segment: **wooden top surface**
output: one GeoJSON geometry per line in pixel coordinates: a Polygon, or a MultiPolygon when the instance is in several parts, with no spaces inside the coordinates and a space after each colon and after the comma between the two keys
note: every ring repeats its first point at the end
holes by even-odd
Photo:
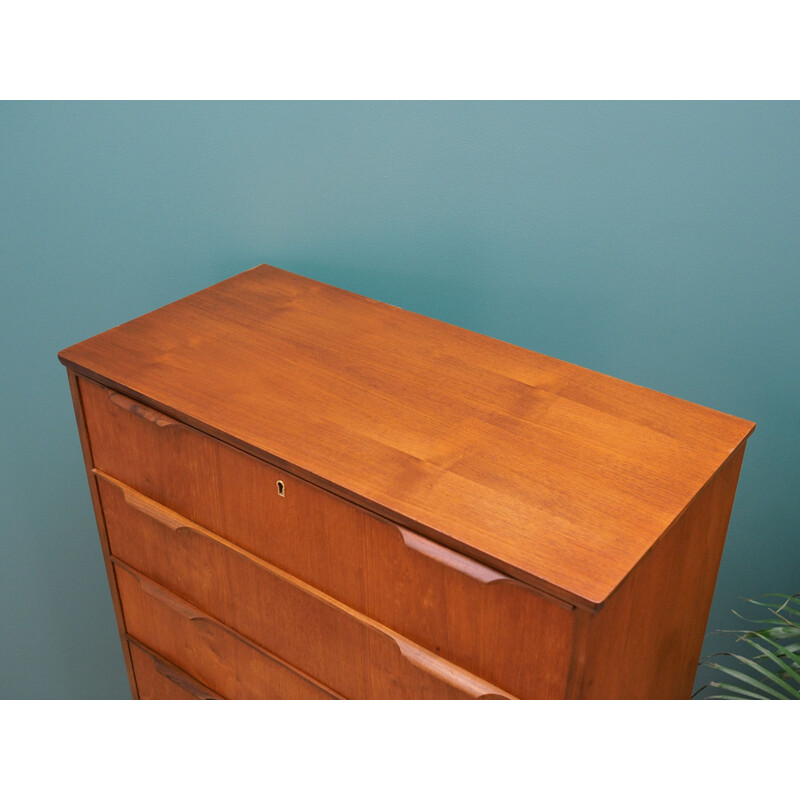
{"type": "Polygon", "coordinates": [[[549,593],[588,608],[600,606],[754,427],[752,423],[264,265],[61,351],[61,362],[225,441],[308,478],[364,506],[505,571],[549,593]]]}

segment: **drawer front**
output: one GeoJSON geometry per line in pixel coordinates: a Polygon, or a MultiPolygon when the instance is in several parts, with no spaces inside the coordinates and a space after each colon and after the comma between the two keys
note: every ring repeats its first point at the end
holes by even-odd
{"type": "MultiPolygon", "coordinates": [[[[207,686],[222,697],[229,699],[334,699],[334,695],[313,682],[291,670],[245,639],[147,579],[118,564],[114,568],[128,634],[207,686]]],[[[142,695],[138,668],[134,662],[137,684],[142,695]]],[[[133,656],[135,645],[130,649],[133,656]]]]}
{"type": "MultiPolygon", "coordinates": [[[[440,658],[255,557],[125,486],[100,479],[99,483],[112,557],[124,562],[200,610],[344,697],[370,699],[459,699],[506,696],[501,690],[440,658]]],[[[145,642],[149,641],[131,630],[125,598],[121,601],[128,631],[145,642]]]]}
{"type": "Polygon", "coordinates": [[[218,695],[191,678],[180,670],[129,640],[128,644],[130,651],[138,693],[141,700],[204,700],[221,699],[218,695]]]}
{"type": "Polygon", "coordinates": [[[217,534],[454,663],[516,695],[529,698],[564,697],[574,619],[572,607],[540,596],[519,582],[417,534],[405,530],[323,490],[82,377],[80,382],[95,467],[217,534]],[[283,483],[282,497],[276,483],[283,483]]]}

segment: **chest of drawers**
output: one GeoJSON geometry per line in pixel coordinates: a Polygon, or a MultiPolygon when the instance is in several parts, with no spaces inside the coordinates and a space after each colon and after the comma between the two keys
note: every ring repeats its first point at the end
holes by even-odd
{"type": "Polygon", "coordinates": [[[133,696],[142,699],[524,698],[682,698],[691,690],[745,445],[754,424],[263,265],[60,352],[68,374],[97,521],[133,696]]]}

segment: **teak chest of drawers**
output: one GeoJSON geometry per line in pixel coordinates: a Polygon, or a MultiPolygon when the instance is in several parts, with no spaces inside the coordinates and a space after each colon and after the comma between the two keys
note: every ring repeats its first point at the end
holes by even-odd
{"type": "Polygon", "coordinates": [[[60,352],[70,385],[133,696],[139,698],[684,698],[690,695],[745,445],[754,424],[263,265],[60,352]]]}

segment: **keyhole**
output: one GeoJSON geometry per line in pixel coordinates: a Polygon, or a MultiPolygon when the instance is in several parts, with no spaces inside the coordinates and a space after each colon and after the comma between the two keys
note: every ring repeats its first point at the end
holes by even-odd
{"type": "Polygon", "coordinates": [[[285,486],[283,481],[279,480],[276,483],[278,491],[279,496],[281,497],[285,497],[285,486]]]}

